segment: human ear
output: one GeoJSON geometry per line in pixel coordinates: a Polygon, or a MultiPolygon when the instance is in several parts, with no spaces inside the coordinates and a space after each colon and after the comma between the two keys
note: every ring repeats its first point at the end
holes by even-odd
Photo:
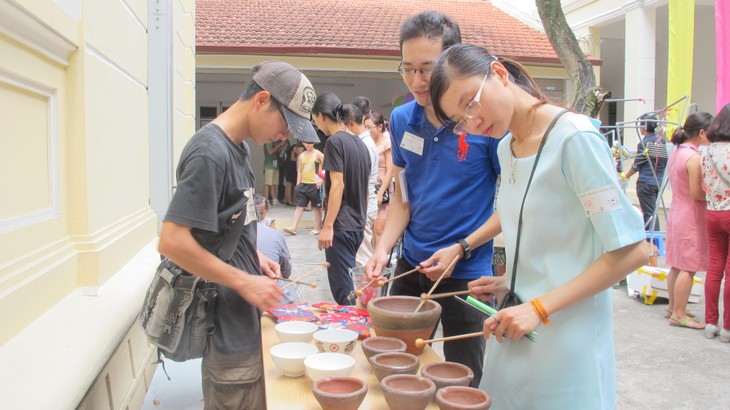
{"type": "Polygon", "coordinates": [[[506,68],[501,62],[497,61],[493,61],[491,64],[492,75],[496,76],[502,84],[506,86],[509,81],[509,72],[506,68]]]}

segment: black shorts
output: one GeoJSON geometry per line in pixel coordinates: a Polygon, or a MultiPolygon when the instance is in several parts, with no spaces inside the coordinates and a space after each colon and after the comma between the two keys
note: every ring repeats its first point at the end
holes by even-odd
{"type": "Polygon", "coordinates": [[[307,184],[301,183],[295,187],[294,194],[294,202],[297,207],[306,207],[309,202],[313,205],[311,206],[317,208],[321,208],[321,199],[319,190],[316,186],[316,184],[307,184]]]}

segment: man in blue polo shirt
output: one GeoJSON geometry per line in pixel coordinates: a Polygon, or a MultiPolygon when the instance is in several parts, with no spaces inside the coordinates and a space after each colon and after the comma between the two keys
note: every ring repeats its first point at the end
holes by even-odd
{"type": "MultiPolygon", "coordinates": [[[[400,44],[402,59],[399,68],[405,83],[416,100],[396,108],[391,115],[392,154],[396,191],[391,200],[384,232],[365,270],[370,277],[379,275],[389,259],[387,254],[400,236],[404,235],[403,257],[399,260],[393,274],[397,275],[420,265],[420,273],[408,275],[393,282],[390,294],[418,296],[428,292],[453,259],[462,257],[451,272],[445,276],[434,293],[442,293],[467,289],[468,282],[479,277],[492,275],[491,267],[492,249],[491,241],[483,247],[474,234],[486,221],[492,212],[496,181],[500,172],[497,155],[498,140],[469,135],[457,136],[437,119],[430,102],[428,89],[432,65],[442,50],[461,41],[458,25],[443,14],[427,11],[407,19],[401,27],[400,44]]],[[[444,336],[449,336],[481,331],[484,317],[452,298],[436,299],[443,307],[441,319],[444,336]]],[[[467,365],[476,374],[471,386],[478,386],[482,373],[485,339],[479,337],[444,342],[444,359],[467,365]]]]}

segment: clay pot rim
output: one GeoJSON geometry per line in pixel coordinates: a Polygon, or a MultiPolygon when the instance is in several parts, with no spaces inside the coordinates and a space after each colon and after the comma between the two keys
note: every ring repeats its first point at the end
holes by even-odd
{"type": "Polygon", "coordinates": [[[396,356],[405,357],[412,360],[413,362],[402,365],[397,366],[393,365],[387,365],[391,368],[401,370],[410,368],[414,366],[420,366],[420,359],[415,355],[405,352],[382,352],[384,353],[379,353],[372,356],[368,359],[370,362],[371,366],[377,365],[380,367],[385,368],[385,366],[378,361],[379,358],[383,358],[389,356],[396,356]]]}
{"type": "Polygon", "coordinates": [[[365,339],[360,343],[366,346],[373,351],[390,352],[395,350],[383,350],[375,347],[370,344],[379,341],[385,341],[398,343],[401,348],[406,349],[408,345],[404,341],[400,339],[395,337],[383,336],[372,336],[365,339]]]}
{"type": "MultiPolygon", "coordinates": [[[[415,306],[413,312],[405,312],[399,311],[398,314],[405,316],[404,319],[410,319],[429,314],[436,314],[437,312],[440,318],[442,308],[440,304],[432,300],[427,300],[419,311],[420,312],[415,312],[415,306]],[[432,309],[425,310],[426,306],[432,306],[432,309]]],[[[371,299],[368,304],[368,311],[372,308],[386,312],[393,312],[377,306],[377,302],[384,300],[412,300],[417,302],[416,306],[422,301],[419,297],[396,295],[398,296],[382,296],[371,299]]]]}
{"type": "Polygon", "coordinates": [[[440,381],[441,382],[447,382],[466,378],[473,379],[474,375],[472,369],[467,366],[460,363],[445,361],[443,362],[434,362],[426,364],[422,367],[420,372],[422,376],[440,381]],[[450,378],[446,378],[432,374],[429,373],[429,371],[430,369],[435,367],[444,366],[444,365],[457,367],[463,369],[467,371],[467,375],[463,376],[450,378]],[[430,374],[427,377],[425,373],[430,374]]]}
{"type": "Polygon", "coordinates": [[[416,375],[404,374],[395,374],[384,377],[380,382],[381,389],[388,390],[388,392],[394,391],[396,390],[387,384],[392,380],[400,378],[415,378],[420,380],[425,381],[428,386],[426,389],[409,391],[397,390],[398,394],[402,396],[415,396],[423,394],[425,392],[430,392],[429,394],[433,395],[436,391],[436,387],[432,380],[421,376],[416,375]]]}
{"type": "Polygon", "coordinates": [[[313,389],[316,393],[327,397],[334,398],[348,398],[352,396],[357,396],[364,393],[368,392],[368,384],[363,380],[359,378],[351,376],[331,376],[320,379],[313,383],[313,389]],[[338,381],[338,380],[345,381],[353,381],[359,383],[360,387],[356,390],[351,392],[345,393],[333,393],[321,390],[319,386],[325,382],[338,381]]]}
{"type": "Polygon", "coordinates": [[[478,392],[482,394],[482,397],[486,397],[486,400],[476,404],[458,404],[462,409],[466,410],[473,409],[483,409],[485,402],[489,408],[491,405],[491,396],[487,393],[479,389],[471,387],[465,386],[449,386],[438,389],[435,395],[437,402],[443,402],[449,404],[457,404],[444,398],[444,395],[451,391],[458,391],[458,390],[470,392],[478,392]]]}

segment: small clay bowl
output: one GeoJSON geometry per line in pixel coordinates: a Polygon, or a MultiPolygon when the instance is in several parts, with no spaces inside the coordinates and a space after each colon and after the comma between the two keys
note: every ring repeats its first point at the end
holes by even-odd
{"type": "Polygon", "coordinates": [[[390,409],[405,410],[423,410],[427,407],[434,396],[436,388],[433,382],[429,379],[417,375],[397,374],[386,377],[380,381],[380,386],[384,397],[390,409]]]}
{"type": "Polygon", "coordinates": [[[353,377],[328,377],[317,381],[313,385],[313,393],[323,410],[357,410],[362,402],[368,391],[368,385],[363,380],[353,377]]]}
{"type": "Polygon", "coordinates": [[[421,375],[432,380],[438,389],[450,386],[468,386],[474,377],[473,371],[468,367],[460,363],[450,362],[435,362],[427,364],[421,370],[421,375]]]}
{"type": "Polygon", "coordinates": [[[361,343],[361,347],[366,358],[368,359],[376,354],[390,352],[405,352],[407,347],[406,343],[399,339],[391,337],[375,336],[363,340],[361,343]]]}
{"type": "Polygon", "coordinates": [[[491,397],[485,392],[475,388],[462,386],[452,386],[439,389],[436,394],[436,401],[441,410],[487,410],[491,405],[491,397]]]}
{"type": "Polygon", "coordinates": [[[420,365],[420,360],[417,356],[404,352],[388,352],[377,354],[371,357],[369,361],[376,377],[379,381],[388,376],[395,374],[408,374],[415,375],[417,372],[420,365]]]}

